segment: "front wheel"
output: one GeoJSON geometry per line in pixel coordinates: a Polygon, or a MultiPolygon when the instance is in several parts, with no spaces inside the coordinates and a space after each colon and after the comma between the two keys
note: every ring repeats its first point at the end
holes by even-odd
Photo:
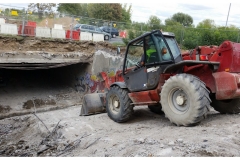
{"type": "Polygon", "coordinates": [[[128,91],[127,89],[123,89],[117,86],[112,86],[106,96],[106,108],[108,116],[114,121],[117,122],[124,122],[131,118],[131,116],[133,112],[133,105],[131,105],[132,102],[128,95],[128,91]]]}
{"type": "Polygon", "coordinates": [[[204,119],[208,112],[210,107],[210,103],[211,101],[209,97],[209,93],[204,83],[197,78],[191,75],[187,74],[177,74],[177,75],[170,77],[163,86],[161,93],[160,92],[162,108],[166,116],[170,121],[178,126],[192,126],[198,124],[203,119],[204,119]]]}
{"type": "Polygon", "coordinates": [[[235,114],[240,113],[240,98],[236,99],[222,100],[218,100],[214,97],[216,96],[214,95],[211,96],[212,101],[211,105],[214,109],[222,114],[235,114]]]}

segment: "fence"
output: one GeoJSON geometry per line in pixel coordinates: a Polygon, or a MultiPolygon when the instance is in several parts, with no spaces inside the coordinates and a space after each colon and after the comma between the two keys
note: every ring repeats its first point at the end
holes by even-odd
{"type": "MultiPolygon", "coordinates": [[[[19,8],[21,7],[2,5],[1,3],[0,8],[0,34],[17,35],[24,36],[28,36],[52,38],[56,38],[74,40],[81,40],[81,32],[73,30],[73,26],[78,23],[73,17],[66,17],[62,15],[58,14],[50,14],[45,12],[41,13],[31,13],[24,8],[19,8]]],[[[88,40],[99,41],[104,41],[104,35],[102,34],[93,33],[88,35],[88,40]]]]}
{"type": "MultiPolygon", "coordinates": [[[[65,39],[76,40],[78,39],[77,33],[73,29],[74,26],[79,23],[84,24],[88,24],[100,27],[101,26],[111,26],[117,28],[120,32],[119,36],[124,38],[128,38],[132,39],[144,33],[153,29],[161,29],[164,31],[172,32],[176,35],[176,39],[179,44],[182,48],[190,49],[200,45],[217,45],[221,44],[225,40],[230,40],[235,42],[239,42],[240,33],[239,29],[233,28],[226,28],[204,29],[191,27],[177,26],[172,26],[158,25],[154,26],[154,24],[150,25],[143,23],[134,22],[130,23],[113,21],[92,18],[85,16],[68,15],[63,13],[51,13],[43,12],[38,13],[36,12],[30,13],[27,9],[13,6],[8,6],[0,5],[0,18],[5,18],[5,23],[10,24],[16,24],[18,29],[18,35],[27,36],[31,36],[36,35],[43,34],[47,37],[52,37],[53,31],[56,38],[63,38],[63,31],[58,30],[65,30],[65,39]],[[50,30],[42,29],[44,28],[49,28],[50,30]]],[[[89,39],[87,34],[82,36],[81,37],[81,33],[78,38],[85,37],[85,39],[89,39]]],[[[0,20],[0,26],[2,22],[3,24],[3,20],[0,20]]]]}

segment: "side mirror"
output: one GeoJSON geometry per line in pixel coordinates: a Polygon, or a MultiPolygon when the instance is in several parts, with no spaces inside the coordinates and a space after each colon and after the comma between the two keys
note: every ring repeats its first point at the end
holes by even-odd
{"type": "Polygon", "coordinates": [[[166,54],[167,52],[167,48],[163,47],[161,51],[162,55],[166,54]]]}
{"type": "Polygon", "coordinates": [[[117,47],[117,54],[120,54],[120,47],[117,47]]]}

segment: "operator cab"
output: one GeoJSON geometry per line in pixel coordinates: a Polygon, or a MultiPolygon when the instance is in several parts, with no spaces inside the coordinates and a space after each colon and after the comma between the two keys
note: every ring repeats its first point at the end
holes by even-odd
{"type": "Polygon", "coordinates": [[[175,34],[168,32],[161,32],[160,30],[156,30],[145,34],[129,42],[126,53],[124,62],[123,71],[123,76],[128,89],[132,92],[135,91],[141,91],[145,90],[154,89],[158,84],[160,75],[167,66],[174,64],[178,62],[182,61],[181,53],[177,43],[175,39],[175,34]]]}

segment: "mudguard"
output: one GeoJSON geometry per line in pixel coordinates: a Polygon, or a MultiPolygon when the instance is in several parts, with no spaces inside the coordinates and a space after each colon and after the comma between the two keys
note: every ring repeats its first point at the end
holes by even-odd
{"type": "Polygon", "coordinates": [[[114,86],[118,86],[123,89],[127,88],[126,84],[124,83],[126,82],[114,82],[114,83],[110,85],[110,87],[114,86]]]}

